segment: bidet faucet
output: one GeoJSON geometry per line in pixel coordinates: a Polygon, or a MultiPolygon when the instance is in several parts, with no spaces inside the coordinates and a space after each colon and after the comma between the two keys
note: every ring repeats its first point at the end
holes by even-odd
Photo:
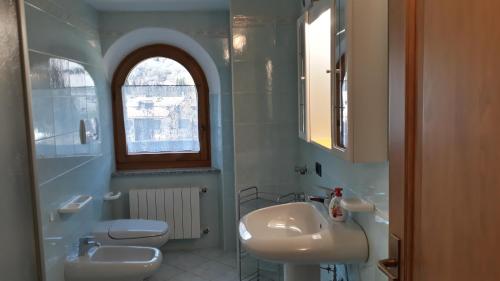
{"type": "Polygon", "coordinates": [[[101,244],[97,242],[93,236],[87,236],[79,238],[79,256],[85,256],[91,247],[99,247],[101,244]]]}

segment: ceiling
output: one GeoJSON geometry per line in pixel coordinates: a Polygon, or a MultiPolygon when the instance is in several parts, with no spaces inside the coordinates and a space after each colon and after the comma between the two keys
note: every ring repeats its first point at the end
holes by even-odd
{"type": "Polygon", "coordinates": [[[96,9],[102,11],[195,11],[218,10],[229,10],[229,0],[84,0],[96,9]]]}

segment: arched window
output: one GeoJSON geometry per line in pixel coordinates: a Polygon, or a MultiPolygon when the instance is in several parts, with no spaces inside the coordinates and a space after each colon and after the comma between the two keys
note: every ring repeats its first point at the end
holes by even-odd
{"type": "Polygon", "coordinates": [[[198,63],[185,51],[169,45],[151,45],[139,49],[133,52],[124,59],[118,67],[114,75],[112,82],[116,160],[117,168],[121,170],[138,169],[180,168],[193,167],[206,167],[211,165],[210,156],[210,142],[208,88],[206,77],[198,63]]]}

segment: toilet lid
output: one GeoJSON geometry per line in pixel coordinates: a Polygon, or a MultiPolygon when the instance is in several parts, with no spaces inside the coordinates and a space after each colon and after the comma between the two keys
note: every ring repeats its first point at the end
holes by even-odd
{"type": "Polygon", "coordinates": [[[162,221],[148,220],[116,220],[111,223],[108,232],[110,237],[114,239],[126,239],[143,238],[159,236],[166,234],[168,231],[168,227],[167,223],[162,221]]]}

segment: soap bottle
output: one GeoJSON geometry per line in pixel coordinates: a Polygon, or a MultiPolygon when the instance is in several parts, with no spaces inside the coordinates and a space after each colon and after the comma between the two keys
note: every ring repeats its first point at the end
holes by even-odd
{"type": "Polygon", "coordinates": [[[342,195],[342,191],[343,189],[339,187],[336,187],[333,193],[333,197],[329,205],[329,214],[332,220],[341,222],[345,221],[345,212],[341,206],[342,195]]]}

